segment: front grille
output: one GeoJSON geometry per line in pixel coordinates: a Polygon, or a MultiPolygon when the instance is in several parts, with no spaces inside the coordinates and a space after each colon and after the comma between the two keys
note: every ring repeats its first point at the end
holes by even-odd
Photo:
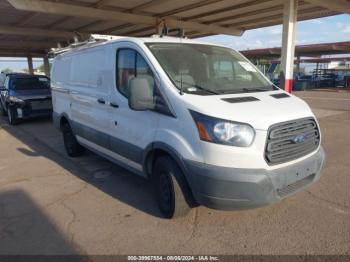
{"type": "Polygon", "coordinates": [[[33,110],[47,110],[52,108],[52,103],[51,99],[42,99],[40,100],[31,100],[30,102],[32,111],[33,110]]]}
{"type": "Polygon", "coordinates": [[[305,119],[300,119],[277,124],[274,125],[269,128],[265,152],[265,158],[268,164],[271,165],[278,164],[293,160],[304,156],[312,152],[318,148],[320,141],[320,135],[319,130],[315,121],[313,118],[303,118],[305,119]]]}
{"type": "Polygon", "coordinates": [[[312,182],[315,176],[315,174],[312,174],[300,180],[285,187],[277,190],[277,193],[279,197],[283,198],[290,195],[303,188],[312,182]]]}

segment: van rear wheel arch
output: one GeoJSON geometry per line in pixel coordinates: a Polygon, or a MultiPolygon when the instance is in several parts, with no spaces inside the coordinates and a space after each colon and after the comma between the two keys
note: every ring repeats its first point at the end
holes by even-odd
{"type": "Polygon", "coordinates": [[[68,118],[64,115],[60,117],[60,119],[59,123],[60,123],[59,127],[62,132],[65,125],[69,125],[70,127],[70,124],[68,118]]]}
{"type": "Polygon", "coordinates": [[[75,136],[71,126],[68,120],[64,115],[60,119],[60,129],[63,135],[63,139],[65,148],[67,153],[70,157],[76,157],[82,155],[84,152],[84,148],[80,145],[75,136]]]}

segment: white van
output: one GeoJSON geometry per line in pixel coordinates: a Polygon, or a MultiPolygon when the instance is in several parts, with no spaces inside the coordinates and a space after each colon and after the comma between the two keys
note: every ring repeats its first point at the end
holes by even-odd
{"type": "Polygon", "coordinates": [[[55,125],[62,131],[65,147],[69,156],[76,157],[86,148],[132,171],[153,181],[157,200],[162,214],[167,218],[184,215],[195,205],[204,205],[211,208],[228,210],[254,208],[273,203],[293,194],[318,180],[324,159],[319,126],[313,113],[304,101],[276,87],[253,65],[239,53],[225,47],[185,39],[166,37],[134,38],[123,37],[115,40],[79,47],[55,57],[52,70],[52,95],[55,125]]]}

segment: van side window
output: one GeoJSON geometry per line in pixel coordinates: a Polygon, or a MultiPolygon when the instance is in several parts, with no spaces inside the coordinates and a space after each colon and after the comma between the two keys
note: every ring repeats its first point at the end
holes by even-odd
{"type": "Polygon", "coordinates": [[[147,63],[141,55],[135,51],[130,49],[122,49],[118,51],[118,67],[117,74],[118,84],[117,82],[118,90],[126,97],[128,97],[128,92],[129,88],[130,80],[135,77],[145,78],[149,83],[150,87],[154,88],[154,77],[153,73],[151,69],[147,63]]]}
{"type": "Polygon", "coordinates": [[[157,112],[171,116],[173,115],[168,107],[157,86],[155,82],[155,78],[153,72],[145,60],[137,51],[130,49],[120,49],[117,53],[117,88],[121,94],[128,98],[128,95],[130,80],[135,77],[142,78],[146,79],[149,83],[150,91],[154,98],[156,104],[155,109],[157,112]]]}
{"type": "Polygon", "coordinates": [[[123,95],[127,97],[128,95],[129,80],[135,77],[135,70],[136,52],[132,50],[128,49],[123,49],[118,51],[118,89],[123,95]]]}
{"type": "Polygon", "coordinates": [[[152,87],[154,87],[154,76],[152,71],[145,60],[144,59],[141,55],[137,53],[136,58],[136,77],[143,78],[144,78],[149,82],[149,86],[152,87]]]}

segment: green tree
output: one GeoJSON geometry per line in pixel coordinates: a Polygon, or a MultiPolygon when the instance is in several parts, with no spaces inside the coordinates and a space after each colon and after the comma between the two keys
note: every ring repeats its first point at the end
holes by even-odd
{"type": "MultiPolygon", "coordinates": [[[[41,72],[44,72],[44,64],[42,64],[35,69],[41,72]]],[[[51,63],[49,63],[49,67],[51,71],[51,63]]]]}
{"type": "Polygon", "coordinates": [[[5,73],[9,73],[13,72],[13,70],[9,68],[6,68],[1,71],[1,72],[5,73]]]}

